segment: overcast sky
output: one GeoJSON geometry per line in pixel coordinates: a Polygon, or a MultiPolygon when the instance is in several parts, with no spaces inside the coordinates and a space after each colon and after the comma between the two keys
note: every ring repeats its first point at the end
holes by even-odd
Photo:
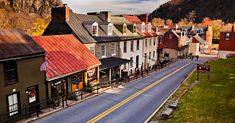
{"type": "Polygon", "coordinates": [[[135,14],[146,13],[150,13],[162,4],[170,0],[62,0],[63,3],[68,5],[73,11],[80,13],[94,12],[103,11],[107,10],[112,11],[113,14],[135,14]]]}

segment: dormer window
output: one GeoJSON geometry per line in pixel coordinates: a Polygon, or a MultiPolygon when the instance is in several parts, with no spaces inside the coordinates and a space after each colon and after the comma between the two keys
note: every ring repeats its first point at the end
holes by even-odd
{"type": "Polygon", "coordinates": [[[137,32],[137,28],[135,23],[133,26],[133,33],[136,33],[137,32]]]}
{"type": "Polygon", "coordinates": [[[204,30],[202,29],[201,28],[199,32],[202,33],[203,33],[204,30]]]}
{"type": "Polygon", "coordinates": [[[148,32],[151,32],[151,29],[152,27],[150,22],[148,25],[148,32]]]}
{"type": "Polygon", "coordinates": [[[98,22],[97,24],[96,22],[92,24],[92,35],[94,36],[98,36],[98,22]]]}
{"type": "Polygon", "coordinates": [[[127,30],[127,25],[125,23],[123,26],[123,34],[126,34],[127,30]]]}
{"type": "Polygon", "coordinates": [[[230,40],[231,35],[229,34],[231,33],[226,33],[225,36],[225,40],[230,40]]]}
{"type": "Polygon", "coordinates": [[[112,35],[113,31],[113,25],[110,23],[108,26],[108,35],[112,35]]]}
{"type": "Polygon", "coordinates": [[[143,33],[144,31],[145,33],[145,23],[142,23],[141,29],[143,33]]]}

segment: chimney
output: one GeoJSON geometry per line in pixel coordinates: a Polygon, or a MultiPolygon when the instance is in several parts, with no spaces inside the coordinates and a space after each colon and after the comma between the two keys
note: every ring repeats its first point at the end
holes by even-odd
{"type": "Polygon", "coordinates": [[[59,7],[53,8],[52,7],[51,14],[52,21],[61,22],[69,21],[70,17],[70,8],[66,5],[68,4],[64,4],[63,7],[59,7]]]}
{"type": "Polygon", "coordinates": [[[106,22],[111,22],[111,20],[112,12],[110,11],[102,11],[101,13],[100,11],[99,17],[103,20],[108,21],[106,22]]]}

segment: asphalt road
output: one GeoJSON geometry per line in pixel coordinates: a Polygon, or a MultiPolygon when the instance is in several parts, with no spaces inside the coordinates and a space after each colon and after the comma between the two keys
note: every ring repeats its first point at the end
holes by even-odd
{"type": "Polygon", "coordinates": [[[35,121],[37,123],[83,123],[88,122],[111,123],[142,123],[163,103],[175,90],[188,75],[195,69],[196,63],[195,61],[191,62],[190,60],[185,60],[175,63],[170,66],[159,71],[151,74],[150,76],[136,80],[119,88],[107,90],[104,94],[95,97],[73,106],[48,116],[42,119],[35,121]]]}

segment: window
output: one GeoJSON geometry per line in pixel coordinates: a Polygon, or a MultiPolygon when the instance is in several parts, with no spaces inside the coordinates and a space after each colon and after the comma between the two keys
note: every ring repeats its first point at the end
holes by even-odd
{"type": "Polygon", "coordinates": [[[155,57],[155,51],[153,51],[153,60],[155,57]]]}
{"type": "Polygon", "coordinates": [[[108,35],[112,35],[113,29],[113,27],[111,23],[108,25],[108,35]]]}
{"type": "Polygon", "coordinates": [[[226,33],[225,38],[225,40],[230,40],[230,33],[226,33]]]}
{"type": "Polygon", "coordinates": [[[90,50],[94,55],[95,53],[95,47],[91,46],[90,49],[90,50]]]}
{"type": "Polygon", "coordinates": [[[123,52],[126,53],[127,51],[127,42],[124,42],[124,46],[123,44],[124,48],[123,46],[123,52]]]}
{"type": "Polygon", "coordinates": [[[98,24],[96,23],[95,22],[92,26],[92,35],[94,36],[98,36],[98,24]]]}
{"type": "Polygon", "coordinates": [[[132,69],[133,65],[133,57],[130,57],[131,63],[130,61],[130,66],[132,69]]]}
{"type": "Polygon", "coordinates": [[[18,81],[17,68],[16,61],[14,60],[10,61],[7,61],[3,63],[4,67],[4,69],[5,81],[6,85],[14,83],[18,81]]]}
{"type": "Polygon", "coordinates": [[[145,40],[145,47],[149,46],[146,44],[148,43],[146,38],[145,40]]]}
{"type": "Polygon", "coordinates": [[[145,64],[147,61],[147,54],[146,52],[144,56],[145,60],[145,64]]]}
{"type": "Polygon", "coordinates": [[[111,50],[112,54],[112,55],[116,55],[116,45],[114,44],[112,44],[112,52],[111,50]]]}
{"type": "Polygon", "coordinates": [[[152,27],[150,22],[148,25],[148,32],[151,32],[151,29],[152,27]]]}
{"type": "Polygon", "coordinates": [[[169,39],[172,39],[173,38],[173,34],[169,34],[169,39]]]}
{"type": "Polygon", "coordinates": [[[134,41],[131,41],[131,51],[134,51],[134,41]]]}
{"type": "Polygon", "coordinates": [[[126,34],[127,29],[127,25],[125,23],[123,26],[123,34],[126,34]]]}
{"type": "Polygon", "coordinates": [[[154,38],[153,46],[154,45],[155,47],[156,43],[156,38],[154,38]]]}
{"type": "Polygon", "coordinates": [[[133,33],[134,33],[138,32],[136,31],[137,29],[135,23],[133,26],[133,33]]]}
{"type": "Polygon", "coordinates": [[[141,28],[142,32],[145,32],[145,23],[142,23],[142,27],[141,28]]]}
{"type": "Polygon", "coordinates": [[[140,68],[138,67],[139,65],[139,55],[137,55],[136,58],[136,68],[140,68]]]}
{"type": "Polygon", "coordinates": [[[19,108],[18,97],[18,93],[13,93],[15,94],[8,95],[7,98],[7,102],[8,106],[9,116],[11,116],[15,115],[19,113],[19,108]]]}
{"type": "Polygon", "coordinates": [[[137,44],[136,47],[137,45],[137,50],[139,50],[139,40],[137,40],[137,44]]]}
{"type": "Polygon", "coordinates": [[[151,47],[152,44],[152,39],[150,37],[149,41],[151,41],[149,43],[151,47]]]}
{"type": "Polygon", "coordinates": [[[101,53],[102,57],[106,57],[106,45],[102,45],[101,48],[101,53]]]}
{"type": "Polygon", "coordinates": [[[162,37],[159,37],[158,42],[158,44],[161,44],[162,42],[162,37]]]}
{"type": "Polygon", "coordinates": [[[151,59],[151,52],[149,52],[149,59],[151,59]]]}

